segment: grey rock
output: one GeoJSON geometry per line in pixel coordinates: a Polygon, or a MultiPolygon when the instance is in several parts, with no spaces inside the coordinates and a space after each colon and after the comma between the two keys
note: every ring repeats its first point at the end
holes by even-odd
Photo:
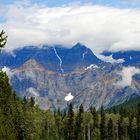
{"type": "Polygon", "coordinates": [[[103,104],[107,108],[124,102],[125,101],[137,96],[140,96],[140,81],[133,79],[131,86],[127,87],[119,87],[114,84],[121,79],[121,76],[117,74],[117,71],[121,69],[122,65],[117,66],[113,66],[114,70],[110,64],[108,68],[102,68],[98,67],[85,70],[86,69],[75,69],[73,72],[62,74],[49,70],[36,62],[34,59],[31,59],[25,63],[20,67],[11,70],[11,76],[10,80],[12,85],[17,93],[21,97],[26,96],[27,98],[34,97],[36,104],[38,104],[40,108],[45,109],[49,109],[54,110],[58,108],[62,109],[66,109],[68,104],[64,99],[70,91],[74,97],[72,101],[74,105],[74,109],[77,110],[80,104],[84,105],[85,110],[89,110],[90,106],[95,106],[98,110],[103,104]]]}

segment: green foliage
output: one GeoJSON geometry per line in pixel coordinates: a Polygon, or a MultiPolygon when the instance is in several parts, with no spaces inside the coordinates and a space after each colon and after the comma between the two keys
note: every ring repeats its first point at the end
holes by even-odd
{"type": "Polygon", "coordinates": [[[107,139],[106,136],[107,135],[106,132],[106,121],[105,114],[103,106],[101,108],[101,117],[100,130],[100,139],[102,140],[106,140],[107,139]]]}
{"type": "Polygon", "coordinates": [[[70,103],[67,116],[66,117],[65,126],[64,131],[65,129],[65,139],[68,140],[74,140],[74,114],[73,107],[72,103],[70,103]]]}
{"type": "Polygon", "coordinates": [[[140,102],[137,107],[138,112],[137,113],[137,139],[140,140],[140,102]]]}
{"type": "Polygon", "coordinates": [[[135,97],[137,98],[134,98],[119,105],[118,105],[106,110],[106,112],[114,112],[115,110],[115,113],[118,113],[124,116],[126,116],[130,115],[129,112],[131,112],[131,114],[134,113],[138,112],[137,111],[137,106],[139,102],[140,104],[140,97],[135,97]]]}
{"type": "Polygon", "coordinates": [[[83,115],[84,109],[82,103],[79,108],[79,110],[75,118],[75,131],[74,129],[75,135],[75,140],[82,140],[83,136],[83,115]]]}
{"type": "Polygon", "coordinates": [[[5,32],[2,30],[0,33],[0,50],[2,48],[6,45],[7,41],[7,36],[5,36],[5,32]]]}
{"type": "Polygon", "coordinates": [[[93,116],[93,129],[100,127],[99,126],[99,117],[98,112],[97,112],[95,107],[92,108],[91,106],[90,110],[93,116]]]}
{"type": "Polygon", "coordinates": [[[108,127],[107,125],[108,129],[108,137],[107,135],[108,139],[109,140],[114,140],[114,131],[113,122],[111,118],[110,118],[108,122],[108,127]]]}

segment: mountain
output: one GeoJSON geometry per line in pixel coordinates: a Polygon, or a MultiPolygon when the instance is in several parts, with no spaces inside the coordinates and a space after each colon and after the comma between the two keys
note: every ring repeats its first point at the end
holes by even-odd
{"type": "Polygon", "coordinates": [[[27,61],[25,64],[18,68],[14,69],[11,70],[11,83],[16,91],[20,97],[26,96],[29,97],[34,96],[35,100],[39,105],[42,109],[49,108],[53,110],[59,107],[64,110],[67,106],[67,102],[64,99],[66,95],[70,92],[71,92],[74,97],[73,101],[75,110],[79,105],[83,103],[86,110],[88,110],[90,106],[94,105],[98,110],[102,104],[106,107],[108,107],[122,103],[125,101],[137,96],[140,96],[140,84],[135,80],[130,87],[126,87],[122,88],[122,87],[115,86],[115,84],[120,78],[120,76],[116,74],[115,70],[111,72],[104,71],[104,69],[97,67],[91,69],[74,71],[70,73],[63,74],[59,74],[55,72],[46,69],[42,66],[32,59],[32,60],[27,61]]]}
{"type": "Polygon", "coordinates": [[[122,63],[124,66],[132,66],[139,67],[140,69],[140,51],[136,51],[130,50],[132,51],[124,51],[114,52],[110,52],[106,51],[102,53],[102,55],[107,56],[112,56],[113,59],[117,60],[121,59],[125,61],[122,63]]]}
{"type": "Polygon", "coordinates": [[[92,51],[85,46],[79,43],[78,43],[71,48],[65,48],[59,45],[55,46],[43,46],[42,48],[32,47],[34,46],[25,47],[21,49],[14,50],[11,54],[4,51],[3,52],[0,56],[0,65],[1,67],[6,66],[10,68],[17,68],[22,65],[27,61],[30,59],[34,59],[35,60],[40,64],[46,68],[46,69],[51,70],[55,72],[62,73],[72,72],[73,70],[78,69],[84,68],[90,65],[90,64],[103,65],[106,63],[102,61],[95,56],[92,51]]]}
{"type": "Polygon", "coordinates": [[[0,67],[6,66],[11,69],[9,75],[11,84],[18,95],[20,97],[26,96],[27,98],[34,97],[36,103],[43,109],[49,109],[54,110],[59,107],[63,109],[67,108],[67,103],[64,99],[70,92],[74,98],[72,101],[74,105],[74,109],[76,110],[80,104],[84,105],[85,110],[89,110],[90,106],[94,106],[98,109],[103,105],[107,108],[112,106],[117,105],[134,98],[140,96],[140,75],[138,74],[134,75],[131,84],[127,86],[118,86],[117,83],[122,80],[122,76],[118,72],[123,69],[123,64],[113,64],[107,63],[103,61],[96,57],[94,53],[88,48],[82,44],[78,43],[71,48],[65,48],[61,46],[44,46],[40,48],[29,46],[31,47],[26,47],[13,51],[13,53],[10,53],[3,51],[0,57],[0,67]]]}

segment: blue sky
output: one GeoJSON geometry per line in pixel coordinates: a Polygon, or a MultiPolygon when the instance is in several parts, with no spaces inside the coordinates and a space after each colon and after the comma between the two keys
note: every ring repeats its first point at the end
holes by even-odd
{"type": "MultiPolygon", "coordinates": [[[[89,4],[87,3],[93,4],[104,5],[116,7],[125,8],[140,8],[140,1],[138,0],[27,0],[29,1],[33,4],[37,3],[38,4],[44,4],[50,7],[62,6],[65,5],[74,3],[75,4],[89,4]]],[[[0,4],[11,4],[18,1],[21,2],[21,0],[0,0],[0,4]]]]}

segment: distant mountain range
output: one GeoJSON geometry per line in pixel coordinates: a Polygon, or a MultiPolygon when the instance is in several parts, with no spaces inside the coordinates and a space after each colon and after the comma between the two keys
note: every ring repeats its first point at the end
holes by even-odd
{"type": "Polygon", "coordinates": [[[133,66],[140,67],[140,51],[135,51],[131,50],[133,51],[124,51],[114,52],[110,52],[106,51],[102,53],[102,55],[107,56],[112,56],[113,59],[117,60],[121,59],[125,61],[122,63],[124,66],[133,66]]]}
{"type": "Polygon", "coordinates": [[[59,45],[55,46],[49,46],[45,45],[40,48],[38,47],[30,46],[15,50],[11,53],[3,51],[0,56],[0,66],[1,68],[5,66],[11,69],[9,73],[10,81],[14,89],[20,97],[26,96],[27,98],[34,97],[37,104],[43,109],[50,109],[54,110],[58,108],[64,109],[67,107],[67,103],[64,99],[67,94],[71,92],[74,97],[73,102],[75,110],[82,103],[87,111],[91,106],[95,106],[98,110],[103,104],[107,108],[112,106],[117,105],[134,98],[140,96],[140,74],[134,74],[131,84],[128,86],[118,86],[117,83],[122,80],[122,75],[119,74],[123,67],[132,66],[140,69],[140,51],[117,52],[113,53],[109,52],[103,52],[102,55],[107,56],[111,56],[115,59],[124,59],[124,62],[122,64],[114,63],[115,64],[108,63],[98,58],[90,49],[83,45],[78,43],[71,48],[66,48],[59,45]]]}

